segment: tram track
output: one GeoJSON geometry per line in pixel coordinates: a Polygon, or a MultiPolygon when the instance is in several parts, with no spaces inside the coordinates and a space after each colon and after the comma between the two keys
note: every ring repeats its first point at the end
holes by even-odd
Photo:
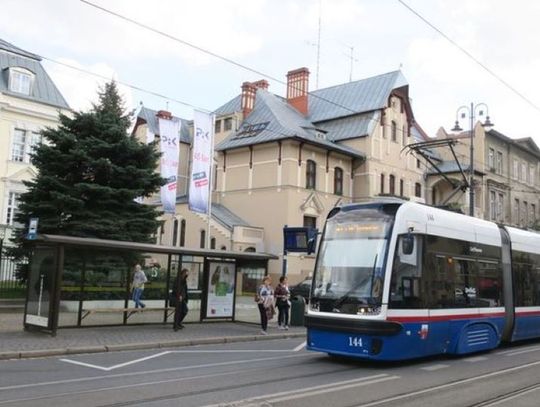
{"type": "Polygon", "coordinates": [[[492,407],[500,404],[507,401],[510,401],[516,398],[527,394],[533,391],[540,389],[540,382],[535,384],[524,387],[502,395],[499,395],[488,400],[466,406],[463,407],[492,407]]]}

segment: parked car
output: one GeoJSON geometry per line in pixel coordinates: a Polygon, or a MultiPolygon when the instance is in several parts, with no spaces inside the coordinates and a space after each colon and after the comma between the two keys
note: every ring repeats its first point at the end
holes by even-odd
{"type": "Polygon", "coordinates": [[[305,298],[306,304],[309,300],[310,292],[311,290],[312,278],[310,277],[296,285],[289,287],[291,299],[292,298],[296,296],[301,296],[305,298]]]}

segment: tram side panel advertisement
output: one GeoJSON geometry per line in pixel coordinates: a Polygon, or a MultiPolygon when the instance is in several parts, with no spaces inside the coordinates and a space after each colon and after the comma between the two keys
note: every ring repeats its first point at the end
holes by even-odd
{"type": "Polygon", "coordinates": [[[235,263],[226,262],[210,262],[209,265],[208,291],[206,311],[206,318],[232,318],[234,309],[234,297],[236,280],[235,275],[235,263]]]}

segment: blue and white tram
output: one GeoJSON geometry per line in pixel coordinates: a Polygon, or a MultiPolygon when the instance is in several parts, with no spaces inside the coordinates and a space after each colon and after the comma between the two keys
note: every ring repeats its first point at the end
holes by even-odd
{"type": "Polygon", "coordinates": [[[328,216],[319,249],[313,279],[311,297],[305,319],[308,349],[336,355],[385,360],[399,360],[443,353],[464,354],[496,348],[502,341],[512,341],[540,337],[540,234],[525,231],[416,203],[397,200],[382,200],[361,204],[352,204],[333,209],[328,216]]]}

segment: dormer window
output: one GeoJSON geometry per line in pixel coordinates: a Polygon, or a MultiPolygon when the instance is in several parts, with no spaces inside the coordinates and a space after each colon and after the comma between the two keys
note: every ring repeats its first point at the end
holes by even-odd
{"type": "Polygon", "coordinates": [[[21,68],[18,67],[14,68],[9,68],[9,90],[13,92],[22,94],[26,95],[30,95],[34,78],[34,74],[28,70],[21,68]]]}

